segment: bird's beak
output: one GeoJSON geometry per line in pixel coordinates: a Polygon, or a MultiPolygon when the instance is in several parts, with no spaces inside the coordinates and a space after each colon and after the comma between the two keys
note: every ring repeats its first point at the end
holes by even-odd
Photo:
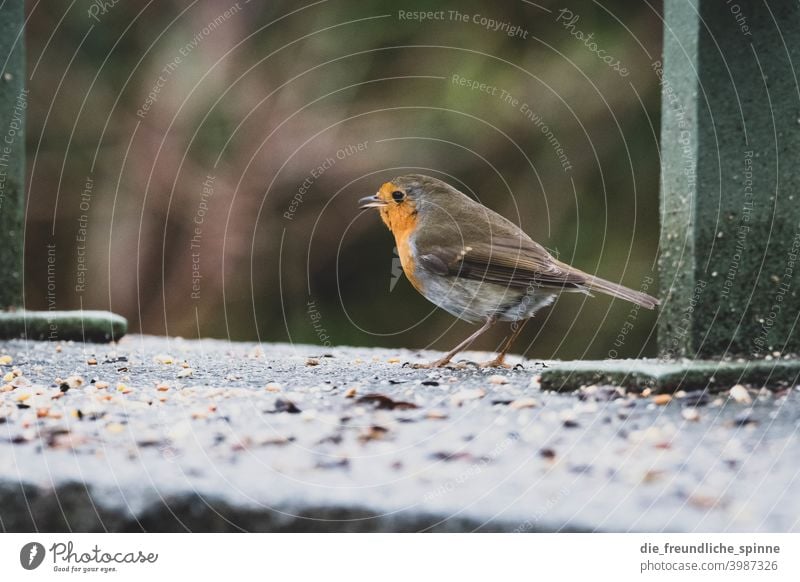
{"type": "Polygon", "coordinates": [[[362,209],[375,208],[379,208],[384,206],[387,204],[383,200],[379,199],[377,193],[375,195],[362,198],[359,201],[359,208],[362,209]]]}

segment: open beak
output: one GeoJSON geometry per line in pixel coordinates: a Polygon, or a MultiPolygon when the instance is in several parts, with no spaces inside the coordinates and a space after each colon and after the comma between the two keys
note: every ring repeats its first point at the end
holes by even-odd
{"type": "Polygon", "coordinates": [[[362,198],[359,201],[359,208],[361,209],[376,208],[384,207],[387,203],[380,199],[376,193],[375,195],[362,198]]]}

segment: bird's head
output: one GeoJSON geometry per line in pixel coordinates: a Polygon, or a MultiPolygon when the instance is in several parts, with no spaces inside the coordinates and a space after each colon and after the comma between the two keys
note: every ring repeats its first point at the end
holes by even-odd
{"type": "Polygon", "coordinates": [[[439,206],[441,197],[446,197],[453,189],[445,183],[437,179],[419,174],[411,174],[397,177],[383,184],[375,195],[366,197],[359,200],[359,205],[361,209],[375,208],[379,210],[382,219],[389,229],[396,235],[402,234],[405,230],[414,226],[420,212],[425,212],[433,206],[439,206]]]}

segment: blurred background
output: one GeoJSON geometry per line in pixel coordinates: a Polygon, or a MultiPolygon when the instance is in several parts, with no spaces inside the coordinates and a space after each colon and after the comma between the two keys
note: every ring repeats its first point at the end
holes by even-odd
{"type": "MultiPolygon", "coordinates": [[[[28,199],[25,246],[27,308],[109,309],[128,317],[133,332],[187,337],[448,349],[475,329],[428,304],[400,274],[392,238],[375,213],[359,213],[355,202],[394,176],[414,171],[441,177],[511,219],[567,263],[636,289],[657,290],[659,84],[652,64],[661,58],[661,5],[657,2],[387,2],[383,1],[257,2],[218,0],[140,3],[79,1],[71,4],[29,3],[27,29],[30,100],[28,123],[28,199]],[[424,22],[406,12],[442,11],[424,22]]],[[[654,313],[631,312],[631,305],[605,297],[564,296],[527,326],[515,350],[536,358],[626,357],[654,353],[654,313]]],[[[490,351],[504,338],[508,326],[500,325],[475,346],[490,351]]]]}

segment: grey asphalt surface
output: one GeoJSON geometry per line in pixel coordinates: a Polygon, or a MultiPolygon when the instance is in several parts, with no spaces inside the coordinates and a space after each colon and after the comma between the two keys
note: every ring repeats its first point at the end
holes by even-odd
{"type": "MultiPolygon", "coordinates": [[[[626,394],[612,387],[590,386],[568,395],[541,391],[537,378],[543,364],[527,360],[516,370],[414,369],[402,363],[430,361],[436,352],[198,341],[130,336],[115,345],[11,341],[0,343],[2,386],[0,390],[0,526],[1,530],[239,531],[800,531],[800,405],[800,391],[794,387],[775,392],[738,389],[730,394],[678,393],[675,397],[626,394]]],[[[466,353],[466,359],[486,360],[489,354],[466,353]]]]}

